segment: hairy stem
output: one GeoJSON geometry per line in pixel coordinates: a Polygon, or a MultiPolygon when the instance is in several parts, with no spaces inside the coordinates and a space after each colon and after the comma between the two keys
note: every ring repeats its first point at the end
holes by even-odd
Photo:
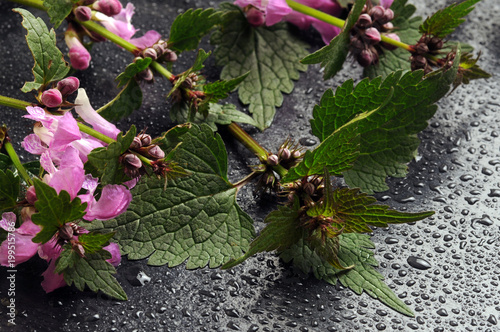
{"type": "Polygon", "coordinates": [[[13,164],[18,171],[19,173],[28,185],[33,185],[32,179],[31,178],[22,164],[11,142],[7,140],[5,140],[3,145],[13,164]]]}
{"type": "Polygon", "coordinates": [[[11,0],[9,1],[32,7],[38,9],[46,11],[48,9],[43,6],[43,2],[38,0],[11,0]]]}
{"type": "Polygon", "coordinates": [[[12,98],[0,95],[0,105],[8,106],[9,107],[18,109],[25,110],[27,106],[31,106],[32,104],[28,102],[12,98]]]}
{"type": "Polygon", "coordinates": [[[111,32],[99,24],[93,21],[86,21],[84,22],[76,21],[81,25],[93,32],[94,32],[107,39],[119,46],[123,47],[126,50],[134,54],[138,53],[140,49],[128,41],[111,32]]]}
{"type": "Polygon", "coordinates": [[[269,154],[264,148],[247,133],[237,124],[233,122],[229,125],[227,127],[233,136],[239,141],[248,149],[255,154],[262,163],[266,163],[269,154]]]}
{"type": "Polygon", "coordinates": [[[172,82],[175,78],[175,75],[174,75],[159,63],[155,61],[152,61],[150,67],[151,67],[156,71],[165,77],[170,81],[172,82]]]}

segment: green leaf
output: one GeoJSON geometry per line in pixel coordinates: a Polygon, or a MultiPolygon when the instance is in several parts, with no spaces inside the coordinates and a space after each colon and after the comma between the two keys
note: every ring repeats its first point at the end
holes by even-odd
{"type": "Polygon", "coordinates": [[[250,245],[250,249],[242,256],[236,259],[230,261],[222,266],[223,269],[227,269],[235,266],[241,263],[248,258],[260,252],[277,250],[282,251],[288,248],[299,241],[302,237],[302,231],[299,227],[299,214],[298,205],[293,208],[285,206],[280,206],[278,210],[271,212],[265,219],[266,226],[261,232],[258,237],[254,239],[250,245]]]}
{"type": "Polygon", "coordinates": [[[176,17],[171,27],[168,42],[168,47],[174,51],[179,52],[196,49],[202,37],[209,33],[215,25],[219,23],[221,19],[221,13],[211,8],[207,9],[195,9],[197,10],[190,9],[176,17]]]}
{"type": "Polygon", "coordinates": [[[17,175],[16,177],[11,170],[6,170],[5,172],[0,169],[0,213],[9,211],[13,211],[17,205],[17,200],[19,195],[20,185],[20,179],[17,175]]]}
{"type": "Polygon", "coordinates": [[[97,112],[102,116],[109,121],[118,121],[124,118],[129,116],[135,110],[139,109],[142,104],[142,97],[143,99],[142,91],[135,79],[130,79],[128,83],[124,87],[116,97],[107,104],[100,108],[97,112]]]}
{"type": "Polygon", "coordinates": [[[206,84],[202,87],[207,99],[212,103],[215,103],[219,101],[227,98],[229,93],[235,89],[249,74],[249,71],[243,75],[226,81],[222,80],[211,83],[206,84]]]}
{"type": "Polygon", "coordinates": [[[456,78],[453,84],[453,89],[455,89],[461,84],[469,84],[470,80],[490,78],[491,74],[488,73],[481,69],[477,64],[477,62],[480,58],[480,54],[474,59],[471,53],[465,53],[461,55],[460,63],[460,67],[456,78]]]}
{"type": "Polygon", "coordinates": [[[73,257],[75,261],[73,266],[68,266],[63,272],[66,283],[71,286],[73,283],[82,292],[87,285],[94,292],[102,291],[104,293],[109,296],[119,300],[127,300],[127,295],[113,276],[116,272],[115,268],[105,260],[111,258],[111,254],[104,250],[99,251],[99,252],[88,254],[83,258],[79,256],[73,257]]]}
{"type": "Polygon", "coordinates": [[[301,62],[307,64],[312,64],[321,63],[321,67],[325,68],[323,77],[325,80],[333,77],[336,73],[342,69],[342,66],[346,59],[349,51],[350,39],[350,31],[358,19],[367,0],[357,0],[350,12],[348,17],[340,34],[331,40],[330,44],[311,54],[302,59],[301,62]]]}
{"type": "Polygon", "coordinates": [[[305,71],[307,67],[298,61],[308,53],[305,49],[307,45],[289,32],[286,24],[277,24],[270,27],[252,27],[239,7],[227,3],[220,6],[225,13],[223,26],[212,35],[211,43],[217,45],[214,52],[217,65],[224,67],[221,73],[221,79],[228,80],[241,76],[250,71],[248,78],[242,82],[238,89],[239,98],[243,104],[250,104],[249,109],[261,131],[270,126],[274,117],[276,107],[282,106],[283,100],[282,93],[290,93],[293,89],[293,80],[299,79],[299,71],[305,71]]]}
{"type": "Polygon", "coordinates": [[[23,16],[23,25],[28,32],[26,36],[27,43],[35,61],[34,66],[32,70],[34,75],[34,81],[25,83],[21,90],[26,93],[32,90],[37,90],[42,87],[53,81],[58,81],[65,77],[70,69],[62,54],[56,45],[56,36],[53,29],[49,30],[41,18],[36,18],[27,10],[20,8],[13,9],[23,16]]]}
{"type": "Polygon", "coordinates": [[[83,247],[85,251],[85,255],[95,253],[101,250],[105,246],[109,244],[109,240],[114,236],[113,232],[102,234],[104,233],[100,233],[92,232],[93,233],[83,234],[79,235],[78,241],[83,247]]]}
{"type": "Polygon", "coordinates": [[[1,153],[0,154],[0,170],[6,171],[6,170],[13,165],[11,160],[9,156],[5,154],[1,153]]]}
{"type": "Polygon", "coordinates": [[[135,61],[127,66],[124,72],[120,73],[115,79],[118,83],[117,87],[119,88],[120,87],[126,85],[132,80],[134,79],[135,75],[139,73],[148,68],[152,61],[152,59],[148,57],[142,59],[140,58],[135,61]]]}
{"type": "Polygon", "coordinates": [[[105,147],[94,149],[88,156],[88,160],[85,166],[85,170],[90,173],[95,177],[99,177],[102,185],[111,184],[120,184],[128,180],[128,178],[124,172],[124,166],[120,163],[119,158],[124,152],[128,150],[136,134],[136,128],[133,124],[128,132],[124,135],[120,133],[117,137],[117,141],[112,143],[105,147]]]}
{"type": "Polygon", "coordinates": [[[31,240],[36,243],[45,243],[49,241],[62,225],[82,218],[85,214],[87,203],[82,203],[78,197],[72,200],[68,192],[62,190],[58,195],[55,189],[35,178],[33,178],[37,200],[35,206],[38,212],[32,215],[32,222],[42,227],[41,231],[31,240]]]}
{"type": "Polygon", "coordinates": [[[186,80],[191,73],[194,73],[199,71],[204,68],[203,64],[208,57],[210,56],[211,52],[206,53],[203,49],[199,49],[193,65],[193,66],[184,72],[176,76],[176,79],[174,83],[172,88],[167,96],[167,98],[171,96],[173,92],[179,89],[184,81],[186,80]]]}
{"type": "Polygon", "coordinates": [[[187,260],[187,269],[204,267],[208,264],[211,268],[216,267],[234,257],[238,257],[248,249],[248,245],[254,234],[251,218],[237,205],[236,198],[237,189],[227,180],[227,155],[222,139],[207,126],[185,125],[174,129],[166,133],[161,145],[168,154],[168,159],[173,160],[190,172],[190,176],[170,181],[165,189],[162,181],[154,177],[144,179],[131,190],[134,198],[126,212],[115,219],[104,222],[94,221],[95,228],[116,231],[115,238],[121,246],[123,253],[133,260],[149,257],[148,263],[152,265],[163,265],[176,266],[187,260]]]}
{"type": "Polygon", "coordinates": [[[63,273],[63,271],[70,267],[73,267],[76,263],[79,257],[79,255],[72,249],[70,244],[65,244],[63,248],[63,250],[60,255],[57,259],[56,262],[55,273],[59,274],[63,273]]]}
{"type": "MultiPolygon", "coordinates": [[[[242,112],[237,110],[235,105],[231,104],[219,105],[221,104],[209,104],[207,117],[200,113],[196,113],[192,122],[198,124],[204,123],[210,126],[214,132],[218,130],[216,124],[228,125],[232,122],[249,124],[256,127],[257,125],[252,117],[242,112]]],[[[184,102],[173,104],[170,112],[170,116],[173,121],[179,123],[183,123],[188,122],[189,110],[190,112],[189,106],[184,102]]]]}
{"type": "Polygon", "coordinates": [[[64,20],[71,12],[73,8],[74,4],[78,3],[78,0],[43,0],[43,6],[47,8],[47,12],[50,18],[50,23],[54,24],[54,28],[58,28],[59,26],[64,20]]]}
{"type": "Polygon", "coordinates": [[[334,285],[339,281],[344,286],[349,288],[359,295],[364,291],[374,298],[379,300],[393,309],[405,315],[413,317],[413,313],[393,292],[383,281],[383,277],[374,267],[378,266],[378,262],[373,258],[373,252],[368,249],[375,248],[368,235],[362,234],[351,233],[339,235],[339,247],[338,254],[339,260],[344,266],[355,265],[352,269],[346,271],[337,269],[324,260],[301,239],[298,243],[281,253],[281,258],[286,262],[293,261],[293,264],[306,273],[313,272],[315,277],[334,285]]]}
{"type": "MultiPolygon", "coordinates": [[[[412,17],[416,10],[415,6],[406,3],[409,0],[395,0],[390,7],[394,12],[394,18],[392,22],[394,26],[393,32],[397,33],[401,41],[407,44],[412,45],[417,43],[421,36],[417,28],[422,24],[422,18],[418,16],[416,17],[412,17]]],[[[364,75],[372,79],[378,76],[386,77],[393,72],[399,70],[410,70],[410,53],[404,49],[398,48],[394,50],[383,49],[383,53],[379,53],[379,63],[376,65],[369,66],[364,69],[364,75]]]]}
{"type": "Polygon", "coordinates": [[[467,0],[459,4],[455,3],[443,9],[438,11],[426,19],[423,24],[419,27],[419,31],[423,34],[431,35],[440,38],[444,38],[450,34],[453,33],[456,28],[465,21],[464,17],[474,9],[473,6],[481,0],[467,0]]]}
{"type": "Polygon", "coordinates": [[[325,140],[341,126],[355,117],[377,109],[373,114],[357,121],[358,133],[360,137],[360,153],[352,168],[342,173],[349,187],[358,187],[365,192],[382,191],[388,189],[384,179],[388,176],[399,177],[405,176],[407,169],[406,163],[412,160],[419,144],[419,140],[416,134],[426,128],[427,122],[434,114],[437,108],[434,104],[447,93],[456,76],[460,53],[459,51],[452,68],[436,71],[423,78],[423,71],[408,72],[404,74],[400,71],[390,74],[383,82],[380,77],[373,80],[364,79],[354,88],[351,79],[339,87],[334,96],[331,91],[327,91],[323,97],[320,106],[315,108],[313,112],[314,118],[311,122],[313,133],[321,140],[325,140]],[[391,89],[393,93],[391,98],[391,89]]]}

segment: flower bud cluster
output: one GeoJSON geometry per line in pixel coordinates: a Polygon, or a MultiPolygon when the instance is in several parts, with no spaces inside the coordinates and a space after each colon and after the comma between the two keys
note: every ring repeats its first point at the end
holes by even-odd
{"type": "Polygon", "coordinates": [[[379,60],[379,55],[382,51],[382,47],[389,49],[394,49],[394,47],[385,43],[381,43],[381,33],[387,33],[387,36],[391,38],[399,41],[399,37],[393,33],[389,33],[393,28],[391,21],[394,17],[394,12],[390,9],[386,9],[381,6],[375,6],[370,9],[366,5],[351,32],[350,51],[361,66],[365,67],[377,64],[379,60]]]}
{"type": "Polygon", "coordinates": [[[420,69],[423,69],[426,74],[432,71],[431,66],[437,66],[437,63],[425,57],[427,55],[437,55],[443,46],[443,41],[439,38],[425,35],[420,38],[416,45],[412,45],[414,50],[410,58],[411,66],[412,71],[420,69]]]}
{"type": "Polygon", "coordinates": [[[68,77],[58,82],[56,88],[53,88],[43,91],[39,99],[40,102],[47,107],[52,108],[58,107],[64,104],[68,96],[78,90],[80,84],[78,78],[74,77],[68,77]]]}
{"type": "Polygon", "coordinates": [[[285,188],[284,193],[288,194],[287,195],[288,201],[289,206],[293,204],[296,198],[299,198],[300,206],[304,206],[309,208],[313,206],[323,197],[324,191],[324,182],[322,177],[316,176],[312,176],[310,177],[305,177],[295,182],[289,186],[285,188]]]}
{"type": "MultiPolygon", "coordinates": [[[[176,53],[167,47],[168,45],[166,41],[161,39],[149,47],[143,49],[140,53],[138,57],[136,57],[134,61],[137,61],[137,59],[147,58],[151,58],[153,60],[161,62],[175,62],[178,57],[176,53]]],[[[148,82],[152,82],[154,78],[152,70],[148,68],[143,71],[139,73],[136,77],[140,80],[148,82]]]]}
{"type": "Polygon", "coordinates": [[[126,175],[132,178],[135,178],[145,173],[146,170],[141,160],[138,155],[139,154],[155,162],[161,160],[165,157],[165,153],[158,145],[153,143],[151,136],[142,132],[134,138],[130,146],[130,150],[137,153],[138,154],[131,153],[132,152],[127,152],[120,157],[120,161],[124,166],[126,175]]]}

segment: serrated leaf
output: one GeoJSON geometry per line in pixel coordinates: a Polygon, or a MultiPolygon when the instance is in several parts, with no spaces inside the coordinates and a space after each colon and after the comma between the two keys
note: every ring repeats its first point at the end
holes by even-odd
{"type": "Polygon", "coordinates": [[[258,237],[253,240],[248,251],[242,256],[236,259],[230,261],[223,265],[221,269],[227,269],[235,266],[241,263],[248,258],[260,252],[277,250],[282,251],[290,247],[302,238],[302,231],[299,227],[299,213],[297,205],[293,208],[285,206],[280,206],[278,210],[271,212],[265,219],[266,226],[261,232],[258,237]]]}
{"type": "Polygon", "coordinates": [[[470,80],[479,79],[483,79],[490,78],[491,74],[488,73],[481,69],[477,64],[477,62],[480,58],[480,54],[474,59],[471,53],[465,53],[461,55],[460,63],[460,67],[457,75],[453,84],[453,89],[456,89],[459,85],[464,84],[469,84],[470,80]]]}
{"type": "Polygon", "coordinates": [[[235,78],[225,81],[226,80],[221,80],[214,82],[205,84],[203,87],[203,90],[207,99],[212,103],[215,103],[219,101],[227,98],[229,93],[235,89],[249,74],[249,72],[235,78]]]}
{"type": "Polygon", "coordinates": [[[70,69],[62,54],[56,45],[56,36],[53,29],[49,30],[41,18],[36,18],[27,10],[20,8],[13,9],[23,16],[23,25],[27,31],[26,39],[34,59],[35,63],[32,70],[34,75],[34,81],[25,83],[21,90],[26,93],[32,90],[37,90],[51,82],[60,80],[64,78],[70,69]]]}
{"type": "Polygon", "coordinates": [[[186,80],[191,73],[194,73],[199,71],[204,68],[204,63],[206,59],[210,56],[211,52],[206,53],[203,49],[199,49],[196,57],[192,67],[180,74],[176,76],[176,79],[168,95],[167,94],[167,98],[171,96],[173,92],[179,89],[184,81],[186,80]]]}
{"type": "Polygon", "coordinates": [[[64,245],[63,250],[58,257],[56,262],[55,273],[59,274],[63,273],[63,271],[70,267],[74,266],[79,257],[77,253],[73,250],[69,244],[65,244],[67,245],[64,245]]]}
{"type": "Polygon", "coordinates": [[[467,0],[459,4],[455,3],[443,9],[438,11],[426,19],[423,24],[419,27],[419,31],[423,34],[431,35],[440,38],[444,38],[450,34],[461,24],[465,21],[464,17],[474,9],[473,6],[481,0],[467,0]]]}
{"type": "Polygon", "coordinates": [[[176,17],[170,29],[170,33],[168,43],[169,48],[177,52],[179,52],[196,49],[202,37],[209,33],[215,25],[219,23],[221,19],[221,13],[211,8],[206,9],[195,9],[197,10],[190,9],[176,17]]]}
{"type": "Polygon", "coordinates": [[[307,64],[312,64],[321,63],[321,67],[325,68],[323,77],[325,80],[333,77],[336,73],[342,69],[342,66],[346,59],[349,51],[350,39],[351,32],[350,31],[358,19],[367,0],[359,0],[356,1],[347,18],[340,34],[331,40],[330,44],[311,54],[302,59],[301,62],[307,64]]]}
{"type": "Polygon", "coordinates": [[[65,269],[64,272],[64,279],[68,285],[74,284],[80,291],[84,290],[85,286],[88,286],[92,291],[96,292],[101,291],[109,296],[119,300],[127,300],[127,295],[117,281],[113,276],[116,272],[115,268],[105,260],[111,258],[111,254],[104,250],[100,251],[92,254],[87,254],[84,258],[77,256],[74,265],[65,269]]]}
{"type": "Polygon", "coordinates": [[[275,114],[275,108],[281,106],[283,102],[283,93],[290,93],[293,89],[293,80],[299,79],[299,71],[305,71],[307,67],[298,61],[308,53],[305,49],[307,45],[289,32],[286,24],[277,24],[270,27],[262,27],[254,28],[247,21],[246,17],[238,6],[225,3],[220,6],[225,13],[223,26],[212,35],[211,43],[217,45],[214,52],[217,65],[224,67],[221,73],[221,79],[228,80],[250,72],[246,80],[241,83],[238,89],[238,94],[242,103],[249,104],[249,110],[258,124],[258,128],[262,130],[270,126],[275,114]]]}
{"type": "Polygon", "coordinates": [[[378,262],[373,258],[373,252],[368,249],[375,248],[368,235],[362,234],[351,233],[347,234],[343,234],[339,236],[339,249],[338,254],[339,260],[344,266],[355,265],[352,269],[346,271],[336,269],[331,265],[325,261],[307,245],[302,238],[297,244],[282,252],[280,257],[286,262],[293,261],[293,264],[306,273],[313,272],[315,277],[334,285],[339,281],[344,286],[349,288],[358,294],[365,292],[374,298],[379,300],[393,309],[408,316],[413,316],[413,312],[403,303],[383,281],[383,277],[374,267],[378,266],[378,262]]]}
{"type": "Polygon", "coordinates": [[[352,81],[348,81],[338,88],[334,96],[332,92],[327,91],[323,97],[320,106],[315,108],[313,114],[314,118],[311,122],[313,133],[321,140],[354,117],[379,107],[378,111],[361,121],[357,121],[358,131],[360,138],[360,154],[353,167],[342,174],[350,187],[358,187],[369,194],[375,191],[384,191],[388,188],[384,181],[387,176],[400,177],[405,176],[407,168],[406,163],[412,160],[419,144],[419,140],[416,134],[427,127],[427,120],[433,116],[437,108],[434,104],[448,92],[451,84],[455,78],[459,62],[460,53],[458,52],[453,67],[448,69],[434,72],[424,78],[423,71],[408,72],[404,74],[400,71],[391,74],[383,82],[380,77],[373,80],[363,79],[354,89],[352,81]],[[393,98],[388,98],[393,88],[393,98]]]}
{"type": "Polygon", "coordinates": [[[107,104],[96,111],[107,120],[110,121],[118,121],[124,118],[129,116],[135,110],[139,109],[142,104],[142,90],[138,83],[134,79],[130,79],[129,81],[119,93],[116,97],[107,104]]]}
{"type": "Polygon", "coordinates": [[[116,78],[118,88],[127,84],[132,80],[133,80],[135,75],[139,73],[148,68],[152,61],[152,59],[148,57],[144,58],[140,58],[135,61],[127,66],[124,72],[120,73],[116,78]]]}
{"type": "Polygon", "coordinates": [[[124,166],[120,163],[119,158],[124,152],[128,150],[136,134],[136,128],[133,124],[125,135],[121,134],[118,134],[116,142],[114,142],[105,147],[94,149],[88,156],[88,160],[85,164],[85,170],[90,173],[95,177],[99,177],[100,181],[102,185],[111,184],[120,184],[128,180],[128,179],[123,170],[124,166]]]}
{"type": "Polygon", "coordinates": [[[47,8],[47,12],[50,18],[50,22],[54,25],[54,28],[58,28],[59,26],[64,20],[71,12],[73,8],[74,4],[78,3],[78,0],[43,0],[43,7],[47,8]]]}
{"type": "MultiPolygon", "coordinates": [[[[422,18],[418,16],[416,17],[412,17],[416,10],[415,6],[406,3],[409,0],[395,0],[390,7],[394,14],[394,18],[392,22],[394,26],[392,32],[396,32],[402,42],[412,45],[417,43],[421,36],[418,30],[419,27],[422,23],[422,18]]],[[[410,53],[404,49],[398,48],[394,50],[383,49],[383,53],[379,53],[379,63],[376,65],[369,66],[364,69],[364,75],[372,79],[378,76],[386,77],[393,72],[399,70],[410,70],[410,53]]]]}
{"type": "Polygon", "coordinates": [[[211,268],[216,267],[234,257],[238,257],[248,249],[248,245],[254,234],[251,218],[237,205],[236,198],[237,189],[227,181],[227,154],[221,137],[205,125],[184,125],[166,133],[162,143],[169,157],[190,172],[190,176],[169,182],[167,187],[163,188],[163,182],[155,178],[144,179],[131,190],[134,198],[126,212],[115,219],[102,223],[98,221],[92,223],[99,229],[106,229],[116,231],[115,238],[121,246],[123,253],[133,260],[149,257],[148,263],[152,265],[163,265],[176,266],[187,260],[188,269],[203,267],[208,264],[211,268]]]}
{"type": "Polygon", "coordinates": [[[55,189],[35,178],[33,178],[37,200],[35,206],[38,212],[32,215],[31,220],[36,224],[42,227],[41,231],[31,240],[36,243],[45,243],[49,241],[62,225],[82,218],[85,214],[87,203],[82,203],[78,197],[72,200],[68,192],[62,190],[58,195],[55,189]]]}
{"type": "Polygon", "coordinates": [[[105,246],[109,243],[109,240],[113,237],[114,233],[113,232],[107,233],[101,233],[91,232],[93,233],[82,234],[78,236],[78,241],[83,247],[85,251],[85,255],[95,253],[101,250],[105,246]]]}
{"type": "MultiPolygon", "coordinates": [[[[235,105],[231,104],[219,105],[221,104],[209,104],[208,113],[206,117],[200,113],[196,113],[191,123],[199,124],[204,123],[210,126],[214,132],[218,130],[216,124],[227,125],[233,122],[250,124],[257,127],[257,125],[252,117],[242,112],[237,110],[235,105]]],[[[183,123],[188,122],[189,112],[190,111],[189,106],[185,103],[177,103],[171,106],[170,116],[173,121],[179,123],[183,123]]]]}
{"type": "Polygon", "coordinates": [[[17,175],[16,177],[11,170],[4,171],[0,169],[0,214],[9,211],[13,211],[17,205],[17,200],[19,195],[20,187],[20,179],[17,175]]]}

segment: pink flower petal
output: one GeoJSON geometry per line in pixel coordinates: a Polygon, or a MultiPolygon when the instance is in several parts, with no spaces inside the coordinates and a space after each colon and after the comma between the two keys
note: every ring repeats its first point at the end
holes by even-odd
{"type": "Polygon", "coordinates": [[[341,31],[341,29],[322,21],[318,20],[313,20],[312,25],[321,35],[323,42],[328,45],[333,38],[338,35],[341,31]]]}
{"type": "Polygon", "coordinates": [[[132,199],[132,195],[126,187],[122,185],[106,185],[103,189],[99,201],[89,204],[86,215],[82,218],[86,220],[91,221],[95,219],[104,220],[111,219],[126,211],[132,199]]]}
{"type": "Polygon", "coordinates": [[[380,0],[380,3],[379,4],[383,7],[387,9],[391,6],[394,0],[380,0]]]}
{"type": "Polygon", "coordinates": [[[63,287],[67,285],[65,281],[64,280],[63,274],[59,274],[55,273],[55,264],[56,260],[52,259],[49,264],[48,268],[46,270],[42,275],[44,279],[41,284],[46,293],[52,292],[53,291],[58,288],[63,287]]]}
{"type": "Polygon", "coordinates": [[[72,116],[71,112],[66,112],[63,116],[59,118],[57,129],[54,134],[53,140],[50,143],[49,148],[57,151],[61,151],[65,149],[67,145],[76,140],[81,139],[81,134],[76,121],[72,116]]]}
{"type": "Polygon", "coordinates": [[[59,257],[62,250],[61,246],[57,245],[57,241],[54,237],[53,238],[44,244],[39,245],[38,249],[38,253],[39,257],[48,261],[53,259],[57,259],[59,257]]]}
{"type": "Polygon", "coordinates": [[[40,155],[48,149],[44,146],[43,146],[41,141],[39,137],[35,134],[29,134],[29,135],[25,137],[23,141],[21,142],[21,146],[28,152],[32,154],[40,155]]]}
{"type": "Polygon", "coordinates": [[[72,146],[68,146],[64,152],[64,153],[61,158],[59,165],[59,170],[62,170],[68,168],[79,168],[83,169],[83,163],[79,156],[79,151],[75,148],[72,146]]]}
{"type": "Polygon", "coordinates": [[[271,26],[282,21],[285,16],[292,12],[292,10],[287,4],[285,0],[269,0],[265,11],[266,15],[266,25],[271,26]]]}
{"type": "Polygon", "coordinates": [[[137,38],[133,38],[129,40],[131,43],[139,48],[144,49],[152,46],[161,39],[161,34],[158,32],[154,30],[149,30],[141,37],[137,38]]]}
{"type": "Polygon", "coordinates": [[[105,250],[111,253],[112,256],[113,257],[105,261],[107,261],[115,267],[119,265],[121,261],[121,254],[119,246],[117,243],[112,242],[107,246],[102,248],[105,250]]]}
{"type": "Polygon", "coordinates": [[[69,193],[71,200],[75,198],[80,190],[84,180],[85,172],[83,168],[72,167],[59,170],[53,174],[50,180],[49,185],[55,189],[58,194],[63,190],[69,193]]]}
{"type": "Polygon", "coordinates": [[[3,213],[0,226],[4,229],[10,232],[6,240],[4,240],[0,246],[0,264],[7,267],[11,264],[17,265],[27,261],[36,254],[39,244],[32,242],[33,237],[40,231],[40,227],[36,225],[30,220],[26,220],[19,228],[15,229],[16,216],[13,212],[3,213]]]}

